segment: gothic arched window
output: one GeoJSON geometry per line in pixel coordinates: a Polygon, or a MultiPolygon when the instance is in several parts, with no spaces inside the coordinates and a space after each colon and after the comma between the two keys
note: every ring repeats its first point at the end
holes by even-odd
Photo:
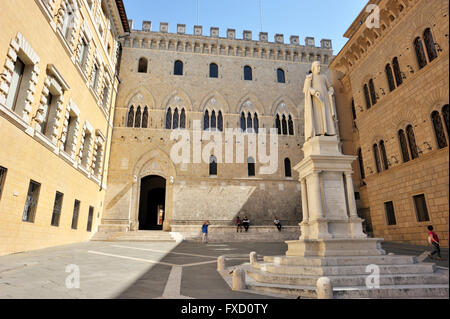
{"type": "Polygon", "coordinates": [[[369,87],[372,103],[372,105],[375,105],[377,102],[377,98],[375,90],[374,83],[373,79],[370,79],[369,82],[369,87]]]}
{"type": "Polygon", "coordinates": [[[259,133],[259,119],[257,113],[254,114],[253,123],[253,128],[255,133],[259,133]]]}
{"type": "Polygon", "coordinates": [[[421,69],[427,65],[427,62],[424,49],[423,46],[422,39],[421,41],[420,37],[417,37],[414,42],[414,46],[418,62],[419,68],[420,69],[421,69]]]}
{"type": "Polygon", "coordinates": [[[250,177],[254,177],[255,175],[255,160],[251,157],[249,157],[248,160],[248,176],[250,177]]]}
{"type": "Polygon", "coordinates": [[[210,66],[210,78],[218,78],[218,65],[214,63],[211,63],[210,66]]]}
{"type": "Polygon", "coordinates": [[[389,90],[392,92],[396,88],[393,75],[392,69],[390,64],[387,64],[385,68],[385,70],[388,82],[389,90]]]}
{"type": "Polygon", "coordinates": [[[213,110],[211,114],[211,129],[215,130],[217,127],[217,120],[215,111],[213,110]]]}
{"type": "Polygon", "coordinates": [[[243,112],[241,113],[240,122],[240,127],[243,132],[247,131],[246,130],[246,122],[245,113],[243,112]]]}
{"type": "Polygon", "coordinates": [[[210,158],[209,171],[209,175],[212,176],[217,176],[217,160],[215,156],[211,156],[210,158]]]}
{"type": "Polygon", "coordinates": [[[277,70],[277,79],[278,83],[285,83],[285,71],[283,69],[279,68],[277,70]]]}
{"type": "Polygon", "coordinates": [[[282,134],[281,123],[279,115],[277,114],[275,121],[275,125],[278,132],[278,135],[281,135],[282,134]]]}
{"type": "Polygon", "coordinates": [[[358,149],[358,160],[360,169],[361,179],[365,179],[365,172],[363,160],[362,154],[362,150],[360,149],[358,149]]]}
{"type": "Polygon", "coordinates": [[[393,60],[393,66],[396,82],[397,86],[400,86],[403,82],[402,74],[398,60],[398,59],[396,56],[393,60]]]}
{"type": "Polygon", "coordinates": [[[209,112],[207,109],[204,114],[204,124],[203,129],[206,130],[204,131],[209,130],[210,126],[210,119],[209,112]]]}
{"type": "Polygon", "coordinates": [[[168,129],[172,129],[172,115],[171,108],[169,107],[166,113],[166,124],[165,128],[168,129]]]}
{"type": "Polygon", "coordinates": [[[220,132],[223,132],[223,116],[221,111],[220,110],[218,114],[217,127],[220,132]]]}
{"type": "Polygon", "coordinates": [[[431,115],[432,120],[437,143],[439,149],[443,149],[443,148],[447,147],[447,142],[444,131],[441,118],[439,113],[438,111],[434,111],[431,115]]]}
{"type": "Polygon", "coordinates": [[[179,113],[178,108],[175,108],[173,116],[173,122],[172,120],[173,125],[173,129],[178,129],[179,127],[179,113]]]}
{"type": "Polygon", "coordinates": [[[133,127],[134,125],[134,106],[131,106],[128,112],[127,119],[127,127],[133,127]]]}
{"type": "Polygon", "coordinates": [[[135,123],[134,127],[136,128],[140,128],[141,126],[141,108],[139,105],[136,111],[135,119],[135,123]]]}
{"type": "Polygon", "coordinates": [[[403,130],[399,130],[398,134],[400,146],[401,147],[402,157],[404,163],[408,162],[410,159],[408,150],[406,137],[404,132],[403,130]]]}
{"type": "Polygon", "coordinates": [[[383,140],[381,140],[379,144],[380,146],[381,156],[384,169],[384,170],[388,170],[389,168],[389,164],[386,151],[385,144],[383,140]]]}
{"type": "Polygon", "coordinates": [[[179,60],[177,60],[176,62],[175,60],[174,67],[174,75],[183,75],[183,62],[179,60]]]}
{"type": "Polygon", "coordinates": [[[244,80],[252,81],[253,80],[252,73],[252,68],[249,66],[245,66],[244,69],[244,80]]]}
{"type": "Polygon", "coordinates": [[[247,131],[251,133],[253,132],[253,122],[251,113],[249,112],[247,116],[247,131]]]}
{"type": "Polygon", "coordinates": [[[288,135],[288,131],[287,124],[286,116],[284,114],[282,117],[282,134],[284,135],[288,135]]]}
{"type": "Polygon", "coordinates": [[[287,158],[284,160],[285,172],[285,177],[292,177],[291,164],[291,162],[289,158],[287,158]]]}
{"type": "Polygon", "coordinates": [[[186,127],[186,113],[184,107],[181,111],[180,120],[180,129],[185,129],[186,127]]]}
{"type": "Polygon", "coordinates": [[[413,160],[419,157],[418,149],[417,146],[414,133],[413,128],[410,124],[408,127],[407,125],[406,131],[408,139],[410,151],[411,153],[411,157],[413,160]]]}
{"type": "Polygon", "coordinates": [[[141,58],[139,59],[138,68],[138,72],[141,73],[147,73],[148,69],[148,60],[145,58],[141,58]]]}
{"type": "Polygon", "coordinates": [[[376,167],[377,173],[380,173],[381,171],[381,165],[379,156],[379,152],[378,145],[376,144],[373,145],[373,150],[374,156],[376,167]]]}
{"type": "Polygon", "coordinates": [[[437,59],[437,54],[436,47],[431,30],[432,29],[428,28],[424,31],[423,37],[428,55],[429,62],[432,62],[436,57],[437,59]]]}
{"type": "Polygon", "coordinates": [[[293,136],[294,134],[294,126],[293,122],[292,117],[293,116],[289,115],[288,122],[289,135],[293,136]]]}
{"type": "Polygon", "coordinates": [[[364,87],[364,93],[366,104],[366,108],[370,110],[371,104],[370,98],[369,91],[367,84],[365,84],[364,87]]]}
{"type": "Polygon", "coordinates": [[[147,128],[148,126],[148,107],[145,107],[144,110],[142,118],[142,128],[147,128]]]}

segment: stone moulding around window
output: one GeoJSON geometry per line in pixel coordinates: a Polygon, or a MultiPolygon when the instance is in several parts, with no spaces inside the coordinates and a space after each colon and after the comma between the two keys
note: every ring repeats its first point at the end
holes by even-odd
{"type": "Polygon", "coordinates": [[[24,100],[17,102],[16,109],[13,111],[28,124],[30,121],[30,114],[32,110],[32,104],[34,101],[34,97],[36,90],[36,85],[38,81],[38,77],[40,72],[39,66],[40,58],[20,32],[16,35],[16,38],[11,41],[7,54],[4,69],[1,75],[0,82],[0,104],[6,105],[6,101],[10,88],[16,61],[18,57],[25,63],[26,69],[30,70],[28,76],[24,77],[24,81],[21,86],[25,93],[24,96],[24,100]]]}
{"type": "Polygon", "coordinates": [[[92,177],[94,177],[98,180],[101,176],[101,171],[103,167],[103,159],[104,147],[106,140],[105,136],[104,136],[100,130],[96,130],[96,138],[94,144],[93,159],[92,157],[91,171],[92,177]]]}
{"type": "Polygon", "coordinates": [[[71,145],[68,145],[68,149],[67,154],[73,161],[74,159],[76,147],[77,138],[80,124],[80,111],[73,101],[70,100],[65,112],[63,131],[62,130],[60,149],[62,154],[65,152],[64,147],[66,141],[70,136],[71,140],[71,145]],[[69,120],[70,116],[75,117],[75,123],[73,127],[74,128],[72,132],[69,131],[69,120]]]}
{"type": "Polygon", "coordinates": [[[71,50],[75,46],[76,38],[76,32],[78,28],[78,24],[80,19],[79,16],[80,11],[79,8],[78,0],[63,0],[57,14],[57,27],[60,32],[60,34],[68,43],[71,50]],[[65,17],[68,11],[68,6],[71,6],[73,9],[73,19],[69,22],[70,24],[68,30],[68,38],[66,38],[64,34],[62,34],[65,17]]]}
{"type": "Polygon", "coordinates": [[[90,177],[90,172],[88,171],[91,165],[91,156],[93,143],[93,139],[94,131],[92,125],[86,120],[84,125],[83,127],[80,146],[78,154],[77,162],[79,167],[84,169],[90,177]],[[90,137],[87,145],[85,145],[85,141],[87,133],[89,133],[90,137]],[[82,163],[85,155],[86,159],[86,163],[83,167],[82,163]],[[84,150],[85,152],[85,147],[87,147],[87,152],[86,152],[83,157],[84,150]]]}
{"type": "Polygon", "coordinates": [[[51,64],[47,66],[47,72],[48,76],[45,80],[40,102],[40,105],[35,118],[36,122],[36,130],[39,131],[41,130],[41,126],[44,120],[44,110],[46,106],[48,97],[50,93],[57,98],[55,102],[55,108],[49,111],[51,115],[51,122],[48,124],[51,125],[47,137],[55,146],[57,143],[58,139],[57,139],[60,126],[60,122],[62,115],[64,99],[63,97],[64,93],[70,89],[69,85],[68,85],[54,66],[51,64]]]}

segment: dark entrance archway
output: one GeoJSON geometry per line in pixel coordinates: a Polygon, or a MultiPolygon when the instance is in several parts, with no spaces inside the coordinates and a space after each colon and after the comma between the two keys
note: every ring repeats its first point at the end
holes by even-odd
{"type": "Polygon", "coordinates": [[[165,178],[158,176],[147,176],[141,180],[139,211],[139,230],[162,230],[165,212],[166,182],[165,178]]]}

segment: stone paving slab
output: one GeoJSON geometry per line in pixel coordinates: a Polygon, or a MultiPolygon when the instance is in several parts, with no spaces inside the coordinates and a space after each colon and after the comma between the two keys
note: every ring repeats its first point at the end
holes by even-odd
{"type": "MultiPolygon", "coordinates": [[[[115,243],[97,242],[87,242],[0,257],[0,298],[11,299],[71,299],[75,298],[88,299],[110,299],[114,298],[125,299],[149,299],[153,298],[180,299],[187,298],[210,299],[263,299],[272,297],[253,293],[233,292],[216,269],[217,256],[232,255],[242,257],[228,262],[227,266],[237,265],[249,261],[242,258],[253,251],[266,256],[279,256],[285,254],[288,246],[284,243],[253,243],[249,242],[235,243],[215,243],[205,244],[193,242],[174,243],[128,242],[115,243]],[[65,282],[74,274],[68,265],[76,265],[80,272],[80,288],[68,289],[65,282]]],[[[418,256],[427,248],[389,243],[384,243],[383,247],[390,253],[418,256]]],[[[448,250],[443,249],[443,256],[445,260],[440,263],[443,267],[448,266],[448,250]]]]}

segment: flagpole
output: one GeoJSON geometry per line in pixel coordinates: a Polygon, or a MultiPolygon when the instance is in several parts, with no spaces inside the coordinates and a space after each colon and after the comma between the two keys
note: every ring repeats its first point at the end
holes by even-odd
{"type": "Polygon", "coordinates": [[[199,25],[199,0],[197,0],[197,25],[199,25]]]}
{"type": "Polygon", "coordinates": [[[260,10],[260,28],[262,33],[263,31],[263,23],[262,21],[263,17],[262,4],[262,0],[259,0],[260,10]]]}

